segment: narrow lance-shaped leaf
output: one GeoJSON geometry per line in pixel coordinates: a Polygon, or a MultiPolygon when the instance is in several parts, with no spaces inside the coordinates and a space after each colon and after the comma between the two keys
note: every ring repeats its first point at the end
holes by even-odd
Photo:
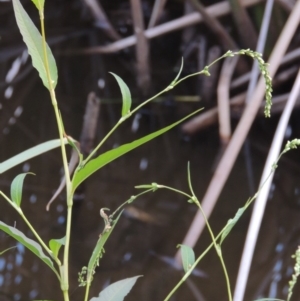
{"type": "Polygon", "coordinates": [[[94,273],[94,271],[102,255],[104,246],[107,240],[111,234],[119,219],[123,211],[122,210],[114,221],[112,226],[110,230],[108,232],[102,233],[98,240],[96,245],[91,256],[88,264],[87,277],[87,282],[91,283],[90,282],[92,281],[92,277],[94,273]]]}
{"type": "Polygon", "coordinates": [[[230,232],[234,226],[246,209],[248,207],[241,207],[243,208],[239,208],[236,214],[233,219],[229,219],[226,225],[225,229],[222,234],[221,236],[220,243],[221,244],[230,232]]]}
{"type": "Polygon", "coordinates": [[[195,263],[195,256],[194,252],[192,248],[186,245],[178,245],[179,248],[180,246],[181,251],[181,255],[183,268],[185,272],[188,272],[193,264],[195,263]]]}
{"type": "Polygon", "coordinates": [[[86,165],[76,172],[72,181],[72,185],[73,191],[87,178],[92,174],[102,167],[118,158],[132,150],[161,135],[170,130],[187,119],[201,111],[203,109],[199,109],[191,114],[176,122],[166,127],[148,135],[132,142],[111,150],[107,152],[88,162],[86,165]]]}
{"type": "Polygon", "coordinates": [[[32,1],[35,5],[39,11],[43,12],[44,10],[44,6],[45,0],[32,0],[32,1]]]}
{"type": "Polygon", "coordinates": [[[122,97],[122,113],[121,111],[122,117],[127,115],[130,111],[132,102],[130,90],[129,89],[125,82],[117,75],[111,72],[110,72],[115,78],[117,81],[121,91],[122,97]]]}
{"type": "MultiPolygon", "coordinates": [[[[12,157],[5,161],[1,163],[0,164],[0,174],[1,174],[10,169],[28,160],[46,152],[47,152],[60,146],[60,139],[54,139],[56,140],[51,140],[40,144],[20,153],[17,155],[12,157]]],[[[68,141],[65,137],[63,143],[67,145],[68,141]]]]}
{"type": "Polygon", "coordinates": [[[54,267],[53,263],[50,258],[45,255],[43,251],[41,246],[38,243],[31,239],[25,236],[22,232],[17,229],[6,224],[0,221],[0,229],[19,242],[27,248],[43,261],[45,263],[57,274],[57,272],[55,268],[54,267]]]}
{"type": "MultiPolygon", "coordinates": [[[[45,87],[50,91],[50,86],[47,77],[46,67],[44,55],[42,37],[38,30],[24,9],[19,0],[12,0],[15,15],[18,26],[32,59],[32,63],[39,73],[39,75],[42,80],[45,87]]],[[[52,87],[55,88],[57,83],[57,69],[54,57],[48,45],[46,45],[46,51],[48,59],[49,67],[50,79],[52,83],[52,87]]]]}
{"type": "Polygon", "coordinates": [[[62,245],[65,245],[65,240],[66,240],[64,236],[63,238],[59,239],[51,239],[49,242],[49,246],[55,257],[57,257],[60,249],[62,245]]]}
{"type": "Polygon", "coordinates": [[[25,178],[27,174],[30,174],[35,175],[32,173],[22,173],[15,177],[11,185],[11,199],[19,208],[21,205],[22,197],[23,183],[25,178]]]}
{"type": "Polygon", "coordinates": [[[98,297],[94,297],[89,301],[123,301],[126,296],[130,291],[140,276],[134,276],[136,277],[127,278],[116,282],[112,284],[107,287],[102,291],[100,293],[98,297]]]}

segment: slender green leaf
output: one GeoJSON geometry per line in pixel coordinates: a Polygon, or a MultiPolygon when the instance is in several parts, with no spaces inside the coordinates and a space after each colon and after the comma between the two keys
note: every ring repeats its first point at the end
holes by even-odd
{"type": "Polygon", "coordinates": [[[122,117],[127,115],[130,111],[132,102],[130,90],[129,89],[125,82],[117,75],[111,72],[110,72],[115,78],[117,81],[121,91],[122,97],[122,117]]]}
{"type": "MultiPolygon", "coordinates": [[[[32,63],[39,73],[39,75],[42,80],[45,87],[50,91],[49,81],[48,83],[46,68],[44,53],[43,48],[42,37],[38,30],[24,9],[19,0],[13,0],[13,6],[16,19],[19,29],[23,37],[23,39],[27,47],[32,59],[32,63]]],[[[52,87],[55,88],[57,83],[57,69],[54,57],[48,45],[46,45],[46,51],[48,59],[50,76],[52,83],[52,87]]]]}
{"type": "Polygon", "coordinates": [[[104,251],[104,246],[107,240],[111,234],[121,215],[123,211],[124,210],[122,210],[117,217],[113,222],[113,224],[110,230],[101,234],[94,249],[88,264],[87,275],[87,282],[91,282],[96,267],[99,263],[99,259],[101,258],[104,251]]]}
{"type": "Polygon", "coordinates": [[[4,223],[0,221],[0,229],[12,237],[23,245],[27,248],[43,261],[45,263],[57,274],[57,272],[54,267],[53,263],[50,258],[45,255],[41,247],[38,243],[27,237],[20,231],[19,230],[4,223]]]}
{"type": "Polygon", "coordinates": [[[136,277],[127,278],[116,282],[112,284],[107,287],[102,291],[100,293],[98,297],[94,297],[89,301],[123,301],[126,296],[130,291],[140,276],[134,276],[136,277]]]}
{"type": "Polygon", "coordinates": [[[99,169],[123,155],[136,148],[157,137],[165,133],[184,121],[202,110],[203,109],[199,109],[191,114],[176,122],[162,129],[148,135],[132,142],[111,150],[107,152],[88,162],[85,166],[78,170],[74,176],[72,181],[73,183],[72,188],[74,190],[88,177],[99,169]]]}
{"type": "Polygon", "coordinates": [[[226,225],[225,229],[222,234],[221,236],[220,243],[221,244],[230,232],[234,226],[246,209],[248,207],[241,207],[243,208],[239,208],[236,214],[233,219],[229,219],[226,225]]]}
{"type": "Polygon", "coordinates": [[[58,257],[58,254],[60,249],[62,245],[65,245],[65,240],[66,240],[64,236],[63,238],[59,239],[51,239],[49,242],[49,246],[55,257],[58,257]]]}
{"type": "Polygon", "coordinates": [[[22,196],[23,184],[24,180],[27,174],[30,174],[35,175],[32,173],[22,173],[15,177],[11,185],[11,199],[19,208],[21,205],[22,196]]]}
{"type": "Polygon", "coordinates": [[[185,272],[188,272],[193,264],[194,264],[195,260],[195,256],[194,252],[192,248],[186,245],[181,245],[181,244],[176,247],[180,247],[181,251],[181,255],[183,268],[185,272]]]}
{"type": "Polygon", "coordinates": [[[32,0],[32,1],[40,12],[43,12],[44,10],[44,6],[45,0],[32,0]]]}
{"type": "MultiPolygon", "coordinates": [[[[10,169],[32,158],[49,151],[56,148],[60,146],[60,139],[54,139],[56,140],[51,140],[40,144],[20,153],[1,163],[0,164],[0,174],[1,174],[10,169]]],[[[63,141],[65,143],[63,144],[68,144],[68,141],[65,137],[63,141]]]]}

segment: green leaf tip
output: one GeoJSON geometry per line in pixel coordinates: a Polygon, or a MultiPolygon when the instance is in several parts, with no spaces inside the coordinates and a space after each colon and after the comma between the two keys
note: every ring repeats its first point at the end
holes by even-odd
{"type": "Polygon", "coordinates": [[[107,287],[102,291],[100,293],[98,297],[94,297],[89,301],[123,301],[134,285],[139,277],[143,277],[141,275],[133,277],[124,279],[116,282],[112,284],[107,287]]]}
{"type": "Polygon", "coordinates": [[[62,245],[65,245],[65,242],[66,238],[64,237],[60,239],[51,239],[49,242],[49,246],[55,257],[57,257],[60,249],[62,245]]]}
{"type": "MultiPolygon", "coordinates": [[[[50,78],[51,83],[49,83],[47,75],[47,66],[45,62],[45,59],[43,43],[43,39],[40,33],[21,4],[19,0],[12,0],[13,4],[14,12],[18,26],[29,53],[32,59],[32,63],[38,72],[41,79],[44,85],[48,90],[55,89],[57,82],[58,77],[56,63],[53,55],[48,45],[46,43],[46,55],[48,59],[48,62],[50,78]]],[[[40,3],[37,5],[42,5],[43,1],[39,0],[35,0],[33,4],[40,3]]]]}
{"type": "Polygon", "coordinates": [[[110,72],[115,78],[120,88],[122,96],[122,113],[121,111],[122,117],[123,117],[129,114],[130,112],[132,102],[130,90],[129,89],[125,82],[122,79],[122,78],[115,74],[111,72],[110,72]]]}
{"type": "Polygon", "coordinates": [[[11,185],[11,199],[19,208],[21,205],[22,197],[23,183],[26,176],[27,175],[29,174],[34,175],[33,173],[22,173],[15,177],[11,185]]]}
{"type": "Polygon", "coordinates": [[[42,12],[44,11],[44,6],[45,0],[32,0],[32,1],[39,11],[42,12]]]}

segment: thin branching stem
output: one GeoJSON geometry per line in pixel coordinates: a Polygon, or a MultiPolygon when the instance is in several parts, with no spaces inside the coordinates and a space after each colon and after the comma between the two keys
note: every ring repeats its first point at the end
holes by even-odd
{"type": "Polygon", "coordinates": [[[72,190],[72,186],[68,166],[68,162],[66,152],[65,144],[63,143],[64,133],[63,126],[58,107],[54,88],[53,87],[53,83],[50,75],[50,71],[48,58],[46,49],[46,38],[44,24],[44,17],[43,10],[39,9],[40,18],[41,22],[41,29],[43,48],[45,65],[46,71],[50,94],[51,99],[54,110],[58,128],[59,135],[61,146],[62,157],[66,182],[67,209],[66,236],[66,240],[64,249],[63,264],[61,288],[63,292],[64,298],[65,301],[69,301],[69,296],[68,292],[69,288],[69,268],[68,270],[69,262],[69,255],[70,239],[71,227],[72,207],[73,203],[72,190]]]}
{"type": "Polygon", "coordinates": [[[83,166],[91,159],[100,148],[107,140],[117,129],[122,123],[130,117],[142,107],[162,94],[166,92],[168,88],[165,89],[154,96],[148,99],[134,109],[127,115],[122,117],[117,123],[109,132],[101,141],[96,147],[89,155],[84,161],[83,159],[82,166],[83,166]]]}

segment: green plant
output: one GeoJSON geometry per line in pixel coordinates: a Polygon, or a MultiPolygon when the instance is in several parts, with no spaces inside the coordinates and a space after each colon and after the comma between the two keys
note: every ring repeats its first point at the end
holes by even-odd
{"type": "MultiPolygon", "coordinates": [[[[37,69],[44,85],[49,91],[58,129],[58,139],[46,142],[21,153],[2,163],[0,169],[1,173],[31,158],[42,154],[54,148],[60,147],[65,176],[67,216],[65,237],[58,239],[51,239],[48,246],[27,219],[21,208],[23,183],[27,174],[20,174],[13,181],[11,185],[11,193],[10,198],[1,191],[2,196],[19,214],[33,233],[36,241],[30,239],[17,229],[0,221],[0,229],[20,242],[42,260],[55,274],[60,284],[63,296],[65,301],[69,301],[69,266],[71,221],[74,192],[82,182],[102,167],[130,151],[165,133],[194,114],[198,113],[200,109],[180,120],[162,129],[129,143],[120,146],[99,155],[96,154],[116,129],[141,108],[162,94],[172,89],[185,80],[190,77],[203,74],[209,77],[209,68],[216,62],[224,58],[239,55],[247,55],[257,60],[266,83],[266,101],[265,116],[270,116],[272,86],[266,63],[262,59],[260,54],[248,49],[235,52],[229,51],[199,72],[192,74],[180,79],[183,64],[174,80],[163,90],[131,110],[132,103],[130,91],[124,81],[112,72],[120,88],[122,96],[122,107],[120,119],[90,154],[84,158],[74,139],[66,134],[56,98],[55,89],[58,80],[56,63],[53,55],[46,42],[46,37],[44,25],[44,0],[32,0],[38,10],[40,17],[41,35],[18,0],[13,0],[14,11],[18,25],[32,59],[33,66],[37,69]],[[69,170],[66,145],[70,145],[78,155],[78,164],[73,173],[69,170]],[[60,247],[63,247],[63,257],[59,256],[60,247]]],[[[125,205],[131,203],[139,196],[162,188],[172,190],[185,196],[189,202],[194,204],[202,210],[201,205],[193,191],[188,167],[188,179],[190,194],[166,186],[155,184],[138,186],[136,188],[145,190],[123,203],[109,216],[105,213],[106,208],[100,209],[100,214],[104,221],[105,225],[87,265],[79,274],[80,286],[85,286],[85,294],[84,301],[89,300],[89,291],[95,271],[103,255],[105,244],[115,227],[125,205]]],[[[257,196],[257,195],[247,201],[244,207],[240,208],[234,218],[230,220],[218,235],[214,234],[207,220],[206,221],[212,240],[211,245],[196,260],[193,250],[186,246],[181,246],[185,275],[164,300],[169,300],[172,295],[191,273],[196,266],[210,249],[214,247],[220,259],[224,272],[228,290],[228,297],[231,301],[230,283],[222,255],[221,246],[224,240],[245,210],[257,196]]],[[[140,275],[114,283],[101,292],[98,297],[90,299],[94,301],[111,300],[123,300],[140,275]]],[[[299,140],[290,143],[288,147],[293,148],[299,145],[299,140]]]]}

